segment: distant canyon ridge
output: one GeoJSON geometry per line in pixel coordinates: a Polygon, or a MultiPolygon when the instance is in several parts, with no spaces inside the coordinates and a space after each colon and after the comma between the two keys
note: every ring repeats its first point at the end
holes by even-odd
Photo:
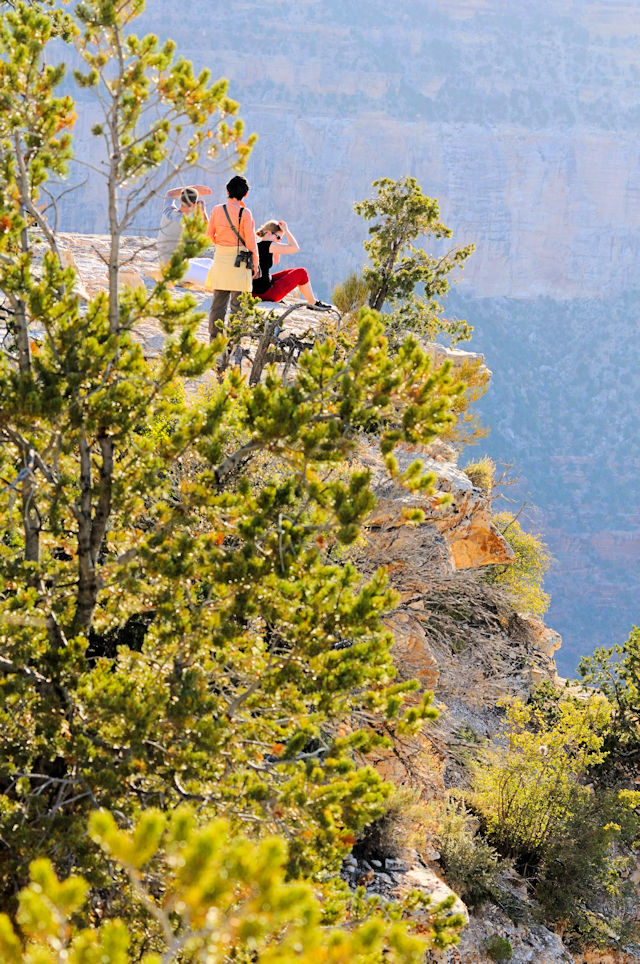
{"type": "MultiPolygon", "coordinates": [[[[374,177],[415,175],[426,193],[439,198],[443,220],[453,229],[455,245],[474,241],[477,248],[446,307],[476,325],[472,349],[484,352],[495,379],[480,411],[492,434],[479,445],[495,458],[513,464],[521,480],[518,495],[532,505],[529,524],[542,532],[556,560],[546,585],[554,600],[547,621],[565,637],[557,662],[566,673],[574,672],[578,655],[623,639],[640,616],[640,438],[639,262],[640,258],[640,19],[636,0],[533,0],[518,6],[507,0],[414,0],[392,5],[375,0],[292,0],[189,3],[188,12],[167,0],[153,0],[139,29],[175,39],[180,52],[216,77],[227,76],[247,127],[260,135],[247,171],[252,187],[248,200],[257,219],[286,218],[301,243],[301,259],[323,297],[350,271],[362,265],[365,226],[352,211],[353,202],[368,195],[374,177]]],[[[105,202],[97,174],[76,168],[72,176],[85,184],[63,200],[59,226],[66,231],[101,232],[106,229],[105,202]]],[[[97,160],[99,144],[89,131],[97,119],[86,92],[73,91],[81,105],[75,139],[82,156],[97,160]]],[[[229,173],[219,170],[195,173],[221,195],[229,173]]],[[[142,214],[138,230],[149,234],[159,223],[160,204],[142,214]]]]}

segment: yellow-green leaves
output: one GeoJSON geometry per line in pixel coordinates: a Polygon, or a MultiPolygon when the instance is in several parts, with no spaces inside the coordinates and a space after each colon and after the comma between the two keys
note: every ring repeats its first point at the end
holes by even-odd
{"type": "Polygon", "coordinates": [[[0,166],[0,186],[10,184],[15,175],[18,179],[18,188],[23,208],[28,202],[37,200],[40,186],[52,175],[65,175],[71,154],[71,141],[69,133],[75,118],[72,99],[68,96],[57,97],[54,92],[63,79],[64,66],[43,66],[44,51],[51,39],[71,32],[70,18],[60,11],[42,10],[36,5],[17,3],[14,8],[3,12],[0,25],[0,85],[2,109],[0,113],[0,144],[2,148],[0,166]]]}
{"type": "Polygon", "coordinates": [[[3,912],[0,916],[0,952],[2,959],[7,964],[22,964],[23,959],[22,954],[22,945],[11,923],[10,918],[3,912]]]}
{"type": "Polygon", "coordinates": [[[489,583],[502,587],[510,594],[517,609],[540,618],[546,611],[549,605],[549,596],[543,590],[543,580],[551,561],[548,551],[539,534],[532,534],[523,529],[518,520],[512,513],[503,512],[495,515],[493,521],[514,552],[514,561],[506,566],[494,567],[487,573],[486,578],[489,583]]]}
{"type": "Polygon", "coordinates": [[[594,695],[588,701],[564,700],[559,702],[555,718],[550,722],[542,711],[514,699],[508,706],[505,733],[506,749],[497,748],[476,768],[474,782],[474,799],[487,821],[491,837],[500,844],[505,852],[544,855],[558,837],[562,836],[579,801],[589,791],[579,784],[589,767],[601,762],[605,728],[610,715],[610,708],[603,698],[594,695]]]}
{"type": "Polygon", "coordinates": [[[117,155],[117,163],[112,173],[122,183],[130,187],[171,157],[175,178],[183,163],[191,164],[197,161],[200,151],[219,144],[231,148],[238,168],[244,166],[256,137],[244,138],[242,124],[238,119],[231,127],[225,119],[236,114],[239,105],[227,96],[228,82],[222,78],[210,85],[210,71],[204,70],[196,75],[190,62],[184,58],[174,56],[175,44],[170,41],[161,46],[156,35],[137,36],[130,32],[131,25],[144,8],[144,2],[122,4],[100,0],[88,0],[77,7],[77,15],[84,32],[75,44],[86,65],[85,72],[76,71],[76,79],[84,87],[102,87],[108,102],[106,124],[100,126],[100,132],[117,155]],[[183,156],[176,170],[175,135],[185,132],[189,134],[182,144],[183,156]],[[113,53],[120,50],[119,70],[113,71],[113,53]],[[144,118],[153,114],[156,119],[145,128],[144,118]]]}
{"type": "MultiPolygon", "coordinates": [[[[116,919],[96,928],[75,926],[73,916],[84,904],[88,885],[79,877],[59,881],[48,860],[31,864],[31,883],[20,893],[18,918],[23,939],[19,938],[6,915],[0,915],[0,950],[4,964],[122,964],[142,959],[143,964],[177,964],[184,959],[199,964],[222,964],[230,958],[241,960],[259,959],[272,964],[365,964],[381,960],[417,964],[422,960],[428,937],[441,948],[452,942],[462,921],[448,913],[448,906],[434,907],[429,930],[422,924],[422,936],[415,938],[399,920],[403,909],[391,906],[384,915],[373,901],[363,901],[361,893],[353,896],[349,929],[322,925],[323,909],[309,884],[285,879],[286,848],[276,836],[258,840],[234,833],[227,820],[216,820],[198,828],[191,812],[182,807],[170,818],[156,813],[143,813],[137,826],[130,832],[118,831],[111,815],[102,812],[91,817],[91,835],[129,875],[141,905],[159,926],[153,941],[157,951],[136,958],[129,953],[130,937],[126,923],[116,919]],[[151,877],[144,873],[143,867],[161,852],[164,871],[160,893],[151,893],[151,877]]],[[[413,903],[429,903],[415,894],[413,903]]]]}
{"type": "Polygon", "coordinates": [[[136,869],[142,868],[156,853],[165,827],[166,818],[159,810],[148,810],[144,812],[133,834],[128,834],[119,830],[111,814],[104,810],[92,813],[89,824],[89,831],[93,839],[100,843],[104,850],[124,865],[136,869]]]}
{"type": "Polygon", "coordinates": [[[30,864],[31,885],[21,893],[17,919],[24,932],[37,940],[40,934],[51,933],[60,928],[63,922],[82,906],[87,896],[88,886],[82,878],[76,876],[70,877],[64,881],[59,881],[48,859],[37,859],[30,864]]]}

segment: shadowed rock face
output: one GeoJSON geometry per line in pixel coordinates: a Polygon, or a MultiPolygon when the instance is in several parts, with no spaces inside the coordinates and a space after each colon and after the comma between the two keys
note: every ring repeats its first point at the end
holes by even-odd
{"type": "Polygon", "coordinates": [[[486,737],[494,734],[501,723],[496,702],[515,695],[526,699],[536,684],[557,679],[553,653],[562,640],[540,622],[517,614],[472,572],[480,566],[508,563],[512,558],[511,548],[490,523],[490,497],[457,468],[454,448],[440,441],[428,447],[406,446],[395,452],[401,472],[417,459],[436,477],[433,496],[409,492],[389,478],[378,452],[371,446],[360,446],[356,459],[372,472],[377,503],[367,521],[367,546],[358,562],[366,573],[385,566],[391,585],[399,595],[399,605],[384,621],[394,636],[393,652],[400,680],[417,678],[424,688],[434,691],[437,705],[445,711],[435,728],[429,725],[420,735],[395,739],[393,749],[377,751],[370,758],[381,774],[399,785],[409,785],[428,798],[462,778],[449,756],[448,743],[460,728],[467,726],[486,737]],[[406,512],[417,507],[426,514],[420,524],[407,523],[406,512]],[[446,506],[438,504],[445,493],[451,498],[446,506]]]}

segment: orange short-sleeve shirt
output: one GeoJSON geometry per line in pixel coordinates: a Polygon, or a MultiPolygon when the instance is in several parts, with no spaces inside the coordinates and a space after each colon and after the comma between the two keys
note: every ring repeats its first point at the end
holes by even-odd
{"type": "MultiPolygon", "coordinates": [[[[228,214],[236,228],[240,223],[239,232],[245,242],[246,248],[253,253],[255,265],[259,263],[255,230],[255,223],[250,210],[245,206],[243,201],[229,198],[226,203],[228,214]],[[240,212],[241,208],[243,212],[240,221],[240,212]]],[[[217,205],[212,209],[207,228],[207,235],[214,244],[224,247],[236,247],[238,243],[237,237],[229,224],[222,205],[217,205]]]]}

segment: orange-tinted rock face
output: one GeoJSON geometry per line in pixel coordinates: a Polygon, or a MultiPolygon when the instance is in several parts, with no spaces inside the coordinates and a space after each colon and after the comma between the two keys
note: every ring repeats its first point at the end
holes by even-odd
{"type": "Polygon", "coordinates": [[[398,560],[412,559],[411,572],[403,571],[411,586],[422,566],[432,566],[438,555],[442,564],[457,570],[510,562],[513,558],[513,551],[491,522],[491,501],[488,493],[473,486],[469,478],[453,463],[434,458],[428,450],[407,446],[396,452],[401,472],[418,459],[426,471],[436,474],[435,491],[431,497],[409,492],[388,479],[379,457],[371,450],[361,453],[361,458],[377,475],[376,493],[378,501],[369,519],[369,542],[378,555],[384,554],[393,573],[398,567],[398,560]],[[407,524],[404,512],[419,507],[425,514],[425,522],[419,525],[407,524]],[[451,499],[446,505],[440,501],[443,494],[451,499]],[[442,536],[443,542],[438,543],[435,532],[442,536]]]}

